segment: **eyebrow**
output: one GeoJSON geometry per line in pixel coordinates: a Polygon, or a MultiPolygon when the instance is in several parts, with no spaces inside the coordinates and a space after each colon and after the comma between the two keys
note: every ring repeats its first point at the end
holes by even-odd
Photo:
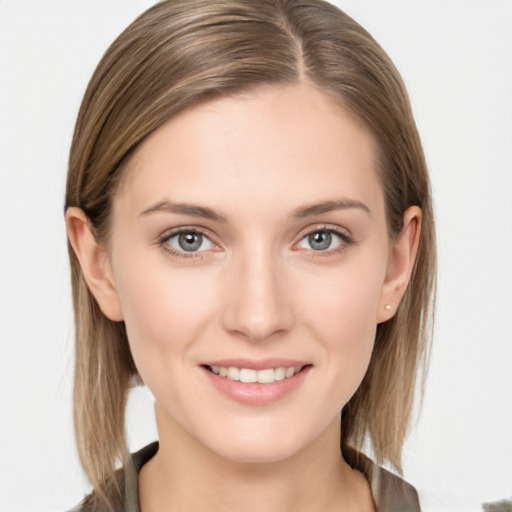
{"type": "MultiPolygon", "coordinates": [[[[191,216],[210,220],[223,223],[227,222],[226,217],[210,208],[188,203],[175,203],[167,200],[163,200],[149,207],[142,212],[139,216],[145,216],[155,212],[163,212],[191,216]]],[[[340,199],[336,200],[329,200],[297,208],[291,216],[299,219],[321,214],[336,210],[355,208],[363,210],[371,216],[371,211],[365,204],[360,201],[351,199],[340,199]]]]}
{"type": "Polygon", "coordinates": [[[364,211],[371,216],[371,211],[364,203],[358,200],[348,199],[340,199],[336,200],[330,200],[324,201],[307,206],[300,207],[293,212],[293,217],[298,218],[303,218],[321,214],[336,210],[356,208],[364,211]]]}
{"type": "Polygon", "coordinates": [[[156,212],[163,212],[186,215],[224,223],[228,221],[224,216],[207,207],[186,203],[175,203],[167,200],[163,200],[149,207],[142,212],[139,216],[144,216],[156,212]]]}

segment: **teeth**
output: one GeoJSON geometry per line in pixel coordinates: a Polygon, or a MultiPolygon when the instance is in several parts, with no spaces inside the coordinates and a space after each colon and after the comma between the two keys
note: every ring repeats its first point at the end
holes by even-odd
{"type": "Polygon", "coordinates": [[[271,383],[289,378],[299,372],[303,367],[283,367],[258,370],[246,368],[214,366],[209,366],[210,370],[214,373],[222,377],[226,377],[232,380],[239,381],[245,383],[271,383]]]}
{"type": "Polygon", "coordinates": [[[232,380],[236,380],[236,381],[240,380],[240,371],[238,368],[234,367],[229,367],[227,370],[227,377],[232,380]]]}
{"type": "Polygon", "coordinates": [[[240,370],[240,381],[246,383],[253,383],[258,381],[258,373],[256,370],[252,369],[245,369],[245,368],[240,370]]]}
{"type": "Polygon", "coordinates": [[[283,367],[282,367],[275,369],[274,374],[275,374],[274,377],[277,381],[285,379],[286,375],[286,369],[283,367]]]}
{"type": "Polygon", "coordinates": [[[275,381],[275,370],[271,369],[267,369],[265,370],[259,370],[257,373],[257,382],[262,383],[271,383],[275,381]]]}

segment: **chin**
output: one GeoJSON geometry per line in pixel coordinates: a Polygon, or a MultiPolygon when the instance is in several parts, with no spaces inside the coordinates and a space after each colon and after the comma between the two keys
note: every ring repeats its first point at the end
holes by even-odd
{"type": "Polygon", "coordinates": [[[292,458],[304,450],[322,435],[323,428],[317,433],[312,425],[309,429],[302,428],[299,421],[270,421],[268,417],[266,421],[256,421],[249,425],[247,421],[235,422],[231,426],[219,425],[217,429],[211,429],[205,438],[197,438],[205,447],[224,459],[240,463],[257,463],[264,464],[281,462],[292,458]]]}
{"type": "Polygon", "coordinates": [[[227,460],[238,463],[266,464],[277,463],[284,461],[291,458],[301,450],[300,444],[295,445],[289,440],[283,441],[281,435],[278,439],[259,440],[251,443],[252,440],[242,439],[238,442],[231,442],[225,445],[211,447],[218,455],[227,460]]]}

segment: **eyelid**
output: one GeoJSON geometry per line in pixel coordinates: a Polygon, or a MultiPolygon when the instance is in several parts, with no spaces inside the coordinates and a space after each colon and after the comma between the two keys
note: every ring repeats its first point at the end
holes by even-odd
{"type": "Polygon", "coordinates": [[[299,240],[294,244],[293,249],[299,251],[301,250],[306,251],[312,254],[316,257],[328,256],[340,253],[346,249],[350,244],[355,243],[351,231],[336,225],[320,224],[315,226],[309,226],[301,231],[298,236],[299,240]],[[317,232],[327,232],[339,237],[340,243],[333,249],[322,250],[306,249],[298,247],[301,242],[307,237],[317,232]]]}
{"type": "MultiPolygon", "coordinates": [[[[180,226],[165,230],[157,239],[156,244],[169,254],[179,259],[193,259],[206,257],[209,251],[218,251],[222,250],[221,244],[217,243],[211,233],[203,228],[196,226],[180,226]],[[214,246],[205,250],[188,252],[175,248],[166,242],[170,239],[183,233],[192,233],[199,234],[206,238],[214,246]]],[[[355,242],[349,229],[336,225],[326,224],[325,223],[306,227],[302,229],[298,236],[298,241],[295,242],[292,249],[298,251],[306,251],[320,257],[330,256],[342,252],[351,244],[355,242]],[[298,245],[308,236],[318,232],[329,232],[340,238],[340,242],[334,249],[319,250],[299,248],[298,245]]]]}
{"type": "Polygon", "coordinates": [[[348,228],[342,227],[338,225],[325,223],[320,223],[318,224],[310,225],[302,229],[297,236],[300,240],[309,235],[315,233],[324,231],[333,233],[338,235],[344,239],[349,240],[353,240],[353,236],[351,232],[348,228]]]}
{"type": "Polygon", "coordinates": [[[220,250],[220,246],[212,239],[214,238],[208,231],[196,226],[179,226],[181,227],[172,228],[165,231],[157,238],[156,243],[159,246],[168,254],[179,259],[189,259],[200,258],[206,256],[202,254],[212,250],[220,250]],[[177,248],[168,243],[169,239],[170,239],[185,233],[199,234],[208,240],[213,246],[204,250],[188,252],[177,248]]]}
{"type": "Polygon", "coordinates": [[[190,231],[186,231],[181,233],[177,233],[172,235],[166,239],[166,243],[170,245],[173,249],[179,252],[183,252],[187,254],[204,252],[205,251],[212,248],[214,245],[212,241],[206,236],[200,233],[190,231]],[[188,251],[185,249],[181,249],[180,244],[182,235],[192,235],[200,239],[200,243],[199,247],[195,250],[188,251]],[[205,248],[201,248],[205,245],[208,246],[205,248]]]}

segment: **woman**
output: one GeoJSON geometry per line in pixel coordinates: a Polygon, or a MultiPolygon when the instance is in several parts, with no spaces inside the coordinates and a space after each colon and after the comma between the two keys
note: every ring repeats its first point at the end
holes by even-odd
{"type": "Polygon", "coordinates": [[[359,452],[365,440],[370,441],[377,464],[388,461],[400,471],[401,451],[410,418],[416,379],[426,360],[435,274],[435,240],[428,173],[404,86],[391,61],[366,31],[342,12],[323,1],[233,0],[222,2],[172,0],[159,3],[136,20],[110,47],[94,73],[82,103],[71,148],[66,203],[76,322],[75,421],[80,458],[95,491],[82,503],[83,510],[198,510],[219,508],[301,510],[419,510],[414,488],[375,465],[359,452]],[[142,380],[154,394],[159,441],[130,458],[124,436],[124,407],[132,380],[142,380]]]}

